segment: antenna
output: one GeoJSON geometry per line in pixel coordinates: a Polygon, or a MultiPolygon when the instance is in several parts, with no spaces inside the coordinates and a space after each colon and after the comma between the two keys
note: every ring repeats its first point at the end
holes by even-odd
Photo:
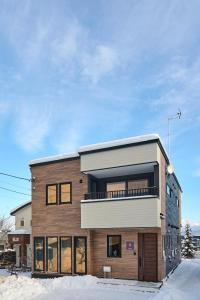
{"type": "Polygon", "coordinates": [[[178,112],[176,114],[169,117],[168,118],[168,154],[170,159],[170,149],[171,139],[170,141],[171,137],[171,128],[170,124],[171,125],[170,123],[172,120],[179,119],[181,118],[182,114],[180,109],[178,109],[178,112]]]}

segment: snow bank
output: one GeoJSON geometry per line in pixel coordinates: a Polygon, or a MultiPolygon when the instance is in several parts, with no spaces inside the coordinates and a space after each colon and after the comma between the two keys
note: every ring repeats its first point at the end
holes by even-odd
{"type": "Polygon", "coordinates": [[[152,299],[157,300],[196,300],[200,299],[200,259],[184,259],[181,264],[174,272],[170,277],[169,280],[165,282],[160,292],[157,296],[152,299]]]}
{"type": "Polygon", "coordinates": [[[53,279],[33,279],[22,276],[21,275],[18,279],[14,276],[7,277],[4,283],[0,287],[0,300],[14,300],[19,299],[23,300],[34,299],[39,299],[39,296],[45,296],[44,300],[48,297],[56,291],[58,292],[62,290],[64,294],[70,289],[76,290],[81,289],[85,289],[95,287],[97,281],[96,277],[91,276],[87,276],[69,277],[65,277],[53,279]]]}

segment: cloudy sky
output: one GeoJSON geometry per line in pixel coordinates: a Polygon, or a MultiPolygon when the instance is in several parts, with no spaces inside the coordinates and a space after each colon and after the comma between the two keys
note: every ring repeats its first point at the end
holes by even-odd
{"type": "MultiPolygon", "coordinates": [[[[5,172],[25,177],[30,177],[28,161],[35,158],[60,153],[66,153],[76,150],[78,146],[98,142],[150,133],[159,133],[167,148],[167,118],[176,113],[179,107],[182,112],[182,119],[172,122],[171,158],[184,191],[183,200],[183,218],[188,219],[197,224],[200,220],[199,190],[200,170],[200,36],[199,1],[175,0],[128,1],[118,0],[95,1],[91,0],[55,1],[27,1],[8,1],[0,0],[0,152],[0,172],[5,172]]],[[[7,214],[12,207],[30,198],[28,195],[16,194],[0,189],[0,212],[7,214]]],[[[30,194],[30,186],[27,182],[0,176],[0,186],[30,194]]]]}

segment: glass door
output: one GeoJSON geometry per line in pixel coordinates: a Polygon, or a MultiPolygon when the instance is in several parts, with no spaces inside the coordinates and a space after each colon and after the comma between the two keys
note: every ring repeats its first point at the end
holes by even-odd
{"type": "Polygon", "coordinates": [[[87,238],[85,237],[74,237],[74,254],[75,270],[74,270],[76,274],[86,274],[87,272],[86,268],[87,260],[87,238]]]}

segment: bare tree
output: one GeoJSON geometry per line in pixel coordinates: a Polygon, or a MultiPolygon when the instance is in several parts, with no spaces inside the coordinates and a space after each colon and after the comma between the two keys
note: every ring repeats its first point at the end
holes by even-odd
{"type": "Polygon", "coordinates": [[[7,236],[8,232],[12,231],[14,228],[14,223],[11,217],[0,216],[0,242],[4,242],[3,243],[7,240],[7,236]]]}

